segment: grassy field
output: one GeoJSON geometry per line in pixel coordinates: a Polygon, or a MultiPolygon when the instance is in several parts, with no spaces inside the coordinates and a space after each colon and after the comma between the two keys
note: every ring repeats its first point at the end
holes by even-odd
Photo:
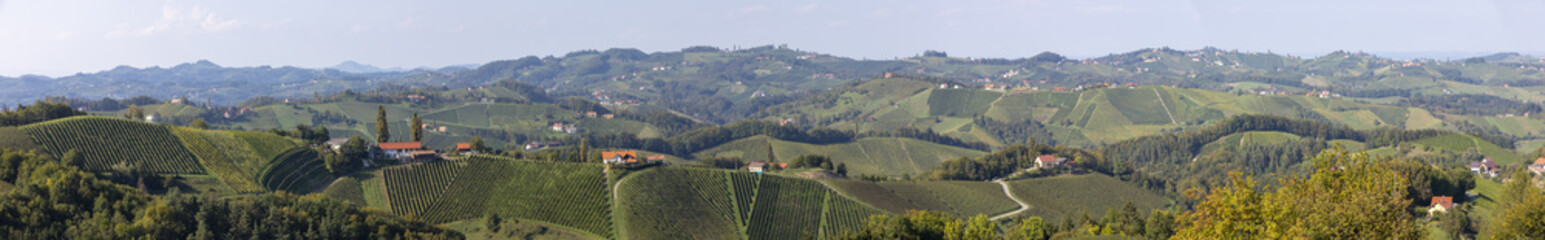
{"type": "Polygon", "coordinates": [[[363,189],[360,181],[351,177],[343,177],[337,179],[320,193],[331,198],[341,199],[356,204],[356,205],[367,206],[363,189]]]}
{"type": "Polygon", "coordinates": [[[1273,131],[1251,131],[1247,132],[1237,133],[1226,136],[1204,146],[1199,153],[1204,154],[1213,151],[1225,149],[1242,149],[1241,147],[1253,145],[1260,145],[1275,144],[1296,141],[1301,137],[1289,133],[1273,131]]]}
{"type": "Polygon", "coordinates": [[[20,127],[49,152],[57,157],[72,149],[78,150],[84,156],[83,168],[92,171],[109,171],[113,165],[124,163],[141,166],[157,173],[170,174],[201,174],[206,172],[195,156],[189,152],[165,126],[144,123],[117,118],[82,116],[54,120],[20,127]]]}
{"type": "Polygon", "coordinates": [[[865,181],[843,180],[827,180],[826,182],[843,193],[887,211],[895,213],[903,213],[907,210],[912,209],[948,212],[965,218],[979,214],[994,215],[1014,210],[1020,206],[1003,193],[1000,185],[990,182],[958,181],[882,182],[878,183],[865,181]]]}
{"type": "Polygon", "coordinates": [[[1105,175],[1091,174],[1087,175],[1065,176],[1014,181],[1010,183],[1013,195],[1032,206],[1026,214],[1051,219],[1061,219],[1067,217],[1076,217],[1081,210],[1088,212],[1092,218],[1099,218],[1108,209],[1120,207],[1128,202],[1132,203],[1145,213],[1151,209],[1162,208],[1171,204],[1171,200],[1105,175]]]}
{"type": "Polygon", "coordinates": [[[929,111],[930,115],[947,116],[972,117],[979,116],[985,114],[993,102],[1003,95],[1002,93],[977,89],[934,89],[929,96],[928,101],[929,111]]]}
{"type": "Polygon", "coordinates": [[[695,156],[699,158],[714,156],[738,157],[746,161],[758,161],[766,159],[768,146],[771,145],[776,158],[781,162],[786,162],[804,154],[814,154],[827,156],[837,163],[846,163],[851,174],[880,174],[896,176],[907,174],[915,175],[928,170],[945,160],[961,156],[982,156],[984,152],[906,138],[865,138],[849,143],[817,145],[777,140],[762,135],[738,140],[698,152],[695,156]]]}
{"type": "Polygon", "coordinates": [[[0,148],[19,150],[28,150],[37,148],[32,138],[27,133],[16,127],[0,127],[0,148]]]}
{"type": "Polygon", "coordinates": [[[1466,151],[1470,149],[1476,149],[1485,156],[1492,158],[1498,165],[1507,165],[1521,163],[1523,162],[1522,157],[1510,150],[1505,149],[1486,141],[1471,136],[1454,134],[1435,137],[1415,141],[1414,143],[1433,147],[1458,153],[1466,151]]]}

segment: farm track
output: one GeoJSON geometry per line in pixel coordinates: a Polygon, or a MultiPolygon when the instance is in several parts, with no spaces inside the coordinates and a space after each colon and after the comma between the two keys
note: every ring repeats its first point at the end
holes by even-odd
{"type": "Polygon", "coordinates": [[[900,147],[902,151],[908,158],[910,164],[913,168],[915,172],[921,173],[922,172],[921,168],[917,165],[916,160],[912,155],[908,149],[906,148],[906,144],[899,138],[897,138],[896,141],[900,147]]]}
{"type": "Polygon", "coordinates": [[[1017,210],[996,216],[990,218],[990,220],[995,221],[1008,217],[1020,214],[1021,213],[1030,209],[1030,206],[1018,198],[1012,193],[1010,188],[1008,184],[1000,179],[994,181],[1002,186],[1005,195],[1020,205],[1020,208],[1017,210]]]}
{"type": "Polygon", "coordinates": [[[1176,121],[1164,100],[1162,95],[1157,91],[1157,88],[1153,88],[1153,90],[1157,98],[1161,104],[1161,105],[1172,122],[1173,125],[1178,125],[1178,122],[1176,121]]]}

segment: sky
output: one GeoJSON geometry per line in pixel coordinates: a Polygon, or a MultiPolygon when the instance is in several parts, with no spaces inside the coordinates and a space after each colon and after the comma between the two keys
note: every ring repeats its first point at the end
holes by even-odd
{"type": "Polygon", "coordinates": [[[206,59],[224,66],[272,66],[325,67],[351,60],[383,67],[441,67],[531,56],[559,55],[582,49],[635,48],[648,52],[675,51],[689,46],[706,45],[726,48],[786,44],[791,48],[863,59],[888,59],[917,55],[926,50],[946,51],[950,56],[1018,58],[1049,51],[1071,56],[1094,57],[1152,47],[1191,49],[1204,47],[1313,56],[1336,50],[1379,52],[1545,52],[1545,0],[1266,1],[1171,0],[1095,1],[917,1],[899,0],[802,1],[798,0],[754,1],[514,1],[280,0],[258,1],[216,0],[0,0],[0,77],[34,74],[54,77],[110,69],[117,66],[164,67],[206,59]]]}

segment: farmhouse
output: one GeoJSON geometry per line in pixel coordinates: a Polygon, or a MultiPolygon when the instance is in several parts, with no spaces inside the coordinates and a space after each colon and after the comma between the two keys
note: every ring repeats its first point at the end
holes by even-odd
{"type": "Polygon", "coordinates": [[[602,152],[602,157],[603,163],[610,164],[614,164],[637,163],[637,155],[636,151],[608,151],[606,152],[602,152]]]}
{"type": "Polygon", "coordinates": [[[347,138],[332,138],[325,142],[326,145],[330,146],[331,149],[335,151],[339,151],[341,148],[341,146],[347,143],[349,139],[347,138]]]}
{"type": "Polygon", "coordinates": [[[665,155],[652,155],[647,157],[646,158],[647,162],[650,163],[656,163],[665,161],[665,155]]]}
{"type": "Polygon", "coordinates": [[[411,154],[412,151],[421,150],[423,147],[421,142],[386,142],[377,144],[376,148],[380,150],[380,154],[386,158],[392,158],[400,160],[405,160],[413,158],[411,154]]]}
{"type": "Polygon", "coordinates": [[[1495,177],[1498,175],[1498,171],[1497,167],[1490,157],[1485,157],[1482,161],[1469,163],[1468,166],[1471,171],[1481,175],[1484,177],[1495,177]]]}
{"type": "Polygon", "coordinates": [[[456,146],[456,152],[459,154],[463,154],[463,155],[476,153],[476,152],[472,147],[471,143],[457,143],[456,146]]]}
{"type": "Polygon", "coordinates": [[[408,159],[415,162],[428,162],[437,160],[441,160],[440,159],[435,150],[416,150],[414,151],[410,151],[406,154],[410,157],[408,159]]]}
{"type": "Polygon", "coordinates": [[[1051,168],[1059,166],[1067,159],[1063,158],[1060,158],[1053,155],[1041,155],[1036,158],[1035,162],[1036,168],[1051,168]]]}
{"type": "Polygon", "coordinates": [[[1428,210],[1429,216],[1435,212],[1445,212],[1445,214],[1448,209],[1452,209],[1454,204],[1453,203],[1452,197],[1446,196],[1434,196],[1431,201],[1432,206],[1428,210]]]}
{"type": "Polygon", "coordinates": [[[1540,157],[1542,158],[1538,158],[1530,165],[1529,166],[1529,170],[1534,173],[1538,175],[1539,174],[1545,174],[1545,157],[1540,157]]]}
{"type": "Polygon", "coordinates": [[[767,163],[762,161],[754,161],[747,165],[747,169],[752,172],[757,173],[764,173],[767,166],[767,163]]]}

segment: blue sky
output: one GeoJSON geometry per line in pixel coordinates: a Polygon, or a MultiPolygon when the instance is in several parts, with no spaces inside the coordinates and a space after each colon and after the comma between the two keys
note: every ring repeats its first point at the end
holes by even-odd
{"type": "Polygon", "coordinates": [[[205,59],[227,66],[285,65],[323,68],[349,59],[384,67],[439,66],[482,63],[531,55],[558,55],[579,49],[636,48],[649,52],[672,51],[697,44],[726,47],[786,44],[793,48],[858,58],[881,59],[912,56],[926,50],[942,50],[953,56],[1023,58],[1046,50],[1073,56],[1096,56],[1148,47],[1197,48],[1202,46],[1311,55],[1337,50],[1380,52],[1459,52],[1545,52],[1545,0],[1458,1],[1152,1],[700,1],[371,1],[357,0],[325,1],[57,0],[35,1],[0,0],[0,75],[37,74],[55,76],[104,70],[120,65],[142,67],[171,65],[205,59]]]}

